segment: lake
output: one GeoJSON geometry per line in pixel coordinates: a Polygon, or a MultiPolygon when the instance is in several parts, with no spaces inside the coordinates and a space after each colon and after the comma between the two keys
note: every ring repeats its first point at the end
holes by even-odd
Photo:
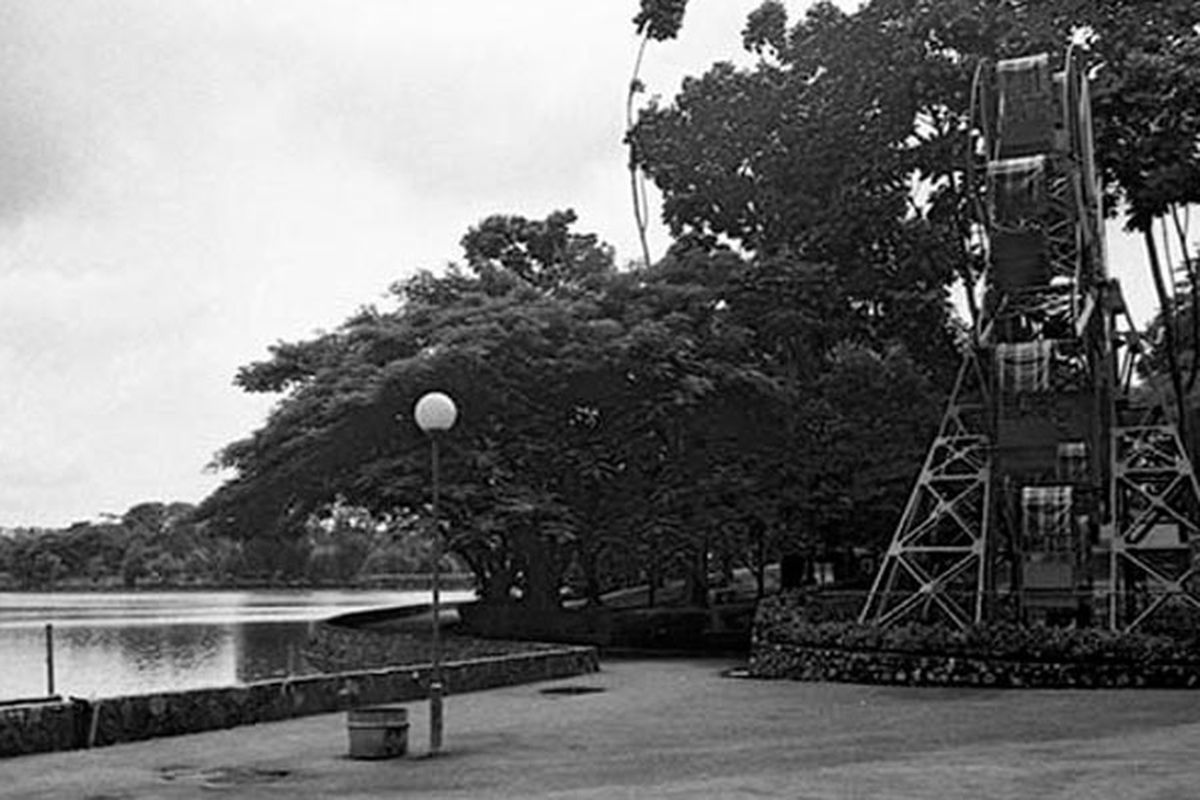
{"type": "MultiPolygon", "coordinates": [[[[300,654],[314,622],[334,615],[369,608],[429,603],[428,591],[232,591],[93,593],[0,593],[0,700],[42,697],[47,691],[45,624],[53,624],[55,692],[62,696],[97,697],[235,684],[308,671],[300,654]]],[[[471,599],[473,592],[443,592],[447,602],[471,599]]]]}

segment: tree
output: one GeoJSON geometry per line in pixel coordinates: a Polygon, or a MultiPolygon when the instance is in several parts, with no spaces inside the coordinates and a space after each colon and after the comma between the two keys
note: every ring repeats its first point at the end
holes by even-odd
{"type": "Polygon", "coordinates": [[[561,212],[539,223],[515,217],[491,216],[463,239],[469,273],[454,269],[441,279],[423,273],[394,289],[401,304],[393,313],[366,308],[335,332],[306,343],[276,346],[273,359],[242,369],[237,382],[251,391],[286,391],[287,396],[256,435],[228,447],[219,455],[220,464],[237,470],[237,476],[206,501],[201,514],[222,529],[248,536],[297,539],[310,513],[337,496],[377,514],[424,507],[427,491],[424,441],[407,413],[418,396],[435,385],[451,392],[464,410],[464,427],[451,438],[446,456],[446,514],[455,523],[471,519],[471,526],[453,524],[449,540],[479,574],[485,591],[521,576],[535,596],[544,597],[556,590],[540,577],[556,557],[535,558],[544,539],[543,524],[559,513],[551,495],[538,484],[549,479],[536,454],[550,451],[571,386],[604,365],[591,348],[607,335],[587,286],[611,269],[611,252],[589,237],[569,233],[570,212],[561,212]],[[525,563],[514,564],[509,538],[519,535],[522,525],[540,530],[521,550],[525,563]]]}
{"type": "Polygon", "coordinates": [[[1195,386],[1198,370],[1193,362],[1185,389],[1178,354],[1180,337],[1194,353],[1200,345],[1200,321],[1193,314],[1188,328],[1180,331],[1174,320],[1176,302],[1170,295],[1153,223],[1161,222],[1164,244],[1170,253],[1168,223],[1175,228],[1190,305],[1196,305],[1197,279],[1183,218],[1187,206],[1200,201],[1200,117],[1196,114],[1195,98],[1200,90],[1200,11],[1193,3],[1167,2],[1152,5],[1108,2],[1094,38],[1104,68],[1099,74],[1096,95],[1098,125],[1097,140],[1103,177],[1107,178],[1111,197],[1122,201],[1128,212],[1128,228],[1141,233],[1160,306],[1162,347],[1171,394],[1175,398],[1181,429],[1187,438],[1185,394],[1195,386]]]}
{"type": "Polygon", "coordinates": [[[603,567],[636,562],[638,550],[652,556],[650,569],[685,577],[701,594],[716,533],[700,513],[704,492],[718,489],[736,445],[769,438],[759,427],[776,389],[721,304],[721,292],[740,260],[731,254],[672,257],[656,268],[620,273],[612,268],[610,250],[565,228],[571,217],[557,213],[541,223],[505,216],[490,217],[463,237],[467,266],[438,277],[423,273],[395,288],[399,304],[392,312],[366,308],[335,331],[305,343],[278,345],[271,360],[243,368],[238,379],[245,388],[285,394],[263,428],[218,456],[236,475],[202,504],[201,517],[221,529],[264,540],[299,539],[310,515],[337,497],[374,515],[421,513],[427,499],[426,443],[408,418],[413,401],[435,387],[452,394],[464,412],[444,451],[443,493],[448,547],[472,567],[483,595],[496,601],[517,596],[531,606],[554,607],[572,575],[580,576],[592,598],[615,584],[603,567]],[[629,532],[656,531],[653,541],[629,532]]]}
{"type": "Polygon", "coordinates": [[[57,554],[46,550],[38,549],[32,555],[32,560],[27,569],[27,577],[29,585],[35,588],[53,589],[55,585],[66,572],[66,568],[62,560],[57,554]]]}
{"type": "Polygon", "coordinates": [[[630,177],[632,206],[643,258],[642,265],[648,267],[652,263],[647,238],[649,211],[644,179],[639,167],[636,139],[630,135],[635,123],[635,101],[645,88],[640,76],[647,45],[652,39],[660,41],[677,37],[686,9],[686,0],[642,0],[640,12],[633,20],[638,33],[641,37],[627,93],[625,109],[626,143],[629,148],[628,168],[630,177]]]}
{"type": "Polygon", "coordinates": [[[822,398],[832,412],[825,419],[822,447],[824,469],[820,478],[820,491],[814,492],[813,522],[817,540],[825,550],[855,546],[877,547],[890,537],[921,465],[927,446],[939,423],[941,395],[903,349],[896,347],[882,353],[845,341],[829,352],[826,374],[822,377],[822,398]]]}
{"type": "Polygon", "coordinates": [[[515,279],[540,290],[552,292],[578,288],[589,279],[612,271],[613,249],[600,243],[595,235],[572,233],[569,228],[578,219],[572,210],[552,212],[544,221],[532,221],[520,216],[493,215],[471,228],[461,241],[468,269],[486,284],[505,285],[505,279],[515,279]]]}
{"type": "Polygon", "coordinates": [[[135,588],[141,580],[149,574],[147,554],[145,548],[138,542],[134,542],[125,553],[120,566],[120,572],[122,584],[125,588],[135,588]]]}
{"type": "Polygon", "coordinates": [[[768,3],[750,17],[744,36],[746,47],[761,58],[751,70],[719,62],[700,78],[689,78],[670,106],[650,105],[632,132],[642,167],[664,193],[663,219],[682,243],[710,250],[729,240],[752,252],[768,275],[794,264],[824,270],[824,285],[836,295],[825,302],[877,329],[875,338],[899,339],[928,367],[940,368],[954,344],[946,288],[956,275],[973,281],[979,262],[963,233],[966,225],[941,185],[958,171],[944,167],[944,157],[965,124],[965,100],[952,111],[925,86],[947,84],[965,69],[949,70],[943,60],[930,59],[926,40],[897,29],[894,4],[874,2],[853,16],[820,2],[788,33],[785,11],[779,3],[768,3]],[[927,208],[912,202],[912,184],[918,176],[935,188],[927,208]]]}

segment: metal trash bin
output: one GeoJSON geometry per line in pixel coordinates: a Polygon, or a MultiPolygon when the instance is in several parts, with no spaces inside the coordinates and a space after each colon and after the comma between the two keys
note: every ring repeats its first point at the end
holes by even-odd
{"type": "Polygon", "coordinates": [[[408,728],[407,709],[399,705],[380,705],[349,710],[347,719],[349,738],[349,757],[359,759],[380,759],[404,756],[407,751],[408,728]]]}

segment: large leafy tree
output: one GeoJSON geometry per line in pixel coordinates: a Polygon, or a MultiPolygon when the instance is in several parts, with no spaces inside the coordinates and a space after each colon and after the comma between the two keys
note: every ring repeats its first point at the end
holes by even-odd
{"type": "MultiPolygon", "coordinates": [[[[739,367],[737,347],[715,334],[714,289],[678,271],[615,272],[610,251],[591,237],[568,231],[573,216],[564,211],[541,221],[494,215],[469,231],[463,240],[466,267],[438,277],[424,272],[394,288],[399,305],[393,310],[364,309],[335,331],[307,342],[276,345],[270,359],[243,368],[237,382],[250,391],[281,392],[284,397],[261,430],[221,451],[218,462],[237,474],[204,503],[202,515],[220,527],[260,539],[286,542],[298,538],[311,513],[335,496],[380,513],[397,508],[420,509],[426,501],[426,447],[407,415],[418,395],[435,387],[453,394],[463,411],[461,424],[447,440],[445,494],[451,547],[472,566],[486,595],[500,598],[516,592],[533,604],[554,604],[565,574],[582,571],[594,595],[607,586],[598,566],[639,546],[621,531],[645,527],[647,516],[678,517],[684,504],[675,501],[649,513],[655,479],[679,478],[686,430],[697,430],[699,413],[766,383],[739,367]]],[[[670,563],[701,559],[690,533],[684,531],[663,558],[670,563]]]]}
{"type": "MultiPolygon", "coordinates": [[[[1187,101],[1176,97],[1181,120],[1146,138],[1153,101],[1119,105],[1123,91],[1145,84],[1152,99],[1170,76],[1186,85],[1189,35],[1168,33],[1191,12],[1184,3],[874,0],[852,15],[821,2],[793,25],[779,3],[766,3],[748,19],[743,41],[760,61],[748,70],[720,64],[686,84],[672,103],[648,108],[628,135],[635,161],[665,193],[664,217],[678,240],[663,262],[623,274],[613,269],[610,250],[570,230],[573,215],[489,217],[464,237],[465,265],[440,276],[424,273],[395,288],[396,309],[365,309],[331,334],[274,348],[269,359],[244,369],[238,379],[246,390],[276,392],[283,398],[263,429],[223,450],[219,460],[236,474],[202,509],[214,523],[262,538],[294,538],[315,509],[337,496],[374,511],[422,507],[425,493],[425,444],[407,419],[414,399],[430,387],[453,392],[463,409],[462,423],[447,443],[447,505],[451,543],[480,577],[484,594],[552,605],[567,576],[579,577],[593,598],[614,584],[670,575],[686,578],[699,601],[714,559],[753,561],[754,546],[787,538],[806,547],[880,543],[897,513],[937,412],[938,392],[955,360],[956,331],[946,291],[955,278],[972,286],[982,267],[967,211],[972,201],[964,173],[969,78],[977,60],[1061,48],[1073,33],[1090,35],[1097,78],[1097,126],[1113,196],[1157,219],[1190,198],[1187,101]],[[1132,173],[1104,142],[1110,135],[1135,136],[1145,155],[1132,173]]],[[[644,2],[636,23],[645,38],[671,38],[679,29],[684,3],[644,2]]]]}
{"type": "MultiPolygon", "coordinates": [[[[200,508],[211,526],[271,545],[312,542],[312,517],[332,502],[395,518],[423,508],[427,497],[427,446],[408,416],[415,399],[433,387],[453,394],[463,411],[459,424],[446,439],[443,478],[448,542],[477,575],[484,597],[552,607],[569,581],[595,600],[606,590],[633,583],[681,579],[695,603],[706,602],[709,576],[716,566],[759,566],[805,529],[811,548],[840,543],[839,521],[816,509],[821,496],[868,515],[898,502],[891,484],[866,479],[847,452],[870,453],[905,474],[917,465],[903,448],[928,415],[910,412],[898,427],[886,413],[859,427],[848,403],[861,396],[862,364],[909,364],[903,355],[876,356],[868,345],[836,347],[861,326],[851,321],[824,331],[820,291],[804,296],[800,321],[762,305],[771,289],[747,282],[762,273],[731,252],[678,248],[653,268],[618,273],[606,248],[555,223],[570,219],[556,213],[542,222],[491,216],[463,237],[466,267],[436,277],[425,272],[395,287],[397,306],[393,310],[364,309],[330,334],[273,348],[272,357],[242,369],[237,379],[246,389],[281,393],[281,401],[262,429],[223,450],[218,460],[236,474],[200,508]],[[805,353],[773,344],[772,331],[784,331],[812,342],[805,353]]],[[[907,386],[894,369],[880,369],[873,389],[907,386]]],[[[933,408],[914,392],[905,407],[933,408]]],[[[858,520],[859,542],[877,533],[858,520]]],[[[822,282],[802,270],[795,285],[822,282]]]]}
{"type": "Polygon", "coordinates": [[[1135,3],[1106,2],[1097,27],[1096,46],[1106,67],[1098,74],[1097,111],[1100,121],[1097,139],[1102,169],[1114,196],[1128,211],[1128,227],[1142,235],[1160,305],[1157,332],[1160,336],[1157,353],[1170,394],[1174,396],[1185,438],[1188,432],[1185,396],[1194,391],[1199,370],[1193,358],[1185,382],[1179,353],[1200,351],[1200,318],[1185,312],[1182,325],[1176,318],[1177,307],[1196,307],[1200,288],[1186,220],[1188,206],[1200,202],[1200,88],[1200,8],[1191,2],[1135,3]],[[1181,275],[1178,297],[1173,297],[1154,228],[1158,222],[1167,254],[1173,241],[1179,246],[1181,275]]]}
{"type": "MultiPolygon", "coordinates": [[[[1081,42],[1093,79],[1098,158],[1112,210],[1125,207],[1131,227],[1146,234],[1157,219],[1174,224],[1183,208],[1196,201],[1200,162],[1196,110],[1200,8],[1188,0],[1148,3],[1135,0],[943,0],[873,0],[852,14],[825,2],[814,3],[804,18],[791,25],[781,3],[770,0],[748,17],[744,46],[760,58],[749,70],[718,63],[701,77],[688,79],[670,105],[650,107],[630,134],[642,166],[664,193],[664,219],[676,235],[710,243],[728,239],[760,256],[783,255],[833,265],[846,295],[864,303],[885,302],[882,311],[895,317],[931,299],[918,293],[944,287],[954,276],[973,286],[982,263],[969,235],[969,187],[964,179],[970,76],[979,60],[1062,51],[1073,41],[1081,42]]],[[[1158,263],[1153,240],[1146,237],[1153,266],[1158,263]]],[[[1167,283],[1155,265],[1164,302],[1167,283]]]]}
{"type": "MultiPolygon", "coordinates": [[[[606,247],[569,229],[570,214],[554,214],[542,221],[495,215],[470,230],[463,240],[466,266],[438,276],[422,273],[394,288],[398,305],[392,310],[364,309],[330,334],[273,347],[271,357],[242,369],[237,380],[247,390],[279,393],[282,399],[263,427],[217,456],[235,475],[200,508],[209,525],[271,546],[312,540],[311,517],[333,501],[380,515],[422,510],[427,498],[427,446],[408,416],[416,398],[434,387],[451,393],[463,410],[458,427],[446,438],[443,477],[448,542],[478,576],[484,597],[553,606],[566,582],[576,583],[594,601],[606,590],[642,581],[683,580],[693,601],[703,603],[714,566],[760,565],[806,528],[813,547],[839,543],[835,524],[815,511],[819,492],[873,514],[882,484],[864,481],[844,454],[848,438],[882,459],[910,435],[881,417],[859,429],[845,403],[862,377],[836,345],[871,327],[857,316],[839,321],[837,297],[827,298],[822,268],[785,270],[781,285],[755,282],[766,273],[729,251],[678,247],[655,267],[618,273],[606,247]]],[[[850,349],[866,358],[908,364],[904,356],[877,356],[866,341],[850,349]]],[[[883,368],[874,388],[904,385],[883,368]]],[[[898,460],[901,473],[917,467],[906,451],[898,460]]],[[[921,410],[904,423],[921,427],[927,415],[921,410]]],[[[925,399],[914,394],[904,400],[925,410],[925,399]]]]}
{"type": "MultiPolygon", "coordinates": [[[[781,3],[768,2],[750,16],[744,34],[745,47],[760,57],[749,70],[719,62],[700,78],[688,78],[670,105],[651,105],[630,134],[642,167],[664,193],[663,219],[681,242],[708,249],[730,242],[751,253],[764,274],[745,276],[743,294],[753,286],[772,294],[784,280],[793,299],[820,274],[819,301],[828,326],[817,324],[826,339],[836,326],[882,350],[899,341],[927,368],[942,370],[954,355],[946,288],[956,275],[974,280],[978,257],[969,250],[959,203],[941,199],[953,171],[943,166],[961,131],[962,108],[950,111],[929,87],[952,83],[964,69],[930,57],[925,41],[895,25],[895,3],[873,3],[856,14],[845,14],[829,3],[818,3],[791,29],[781,3]],[[913,181],[923,178],[936,191],[925,205],[913,202],[913,181]],[[843,320],[857,322],[849,332],[843,320]]],[[[763,297],[774,318],[797,312],[763,297]]],[[[772,337],[780,347],[777,325],[772,337]]]]}
{"type": "MultiPolygon", "coordinates": [[[[966,284],[970,311],[984,263],[973,232],[971,186],[965,173],[970,78],[979,61],[1063,49],[1073,40],[1086,42],[1095,91],[1097,137],[1110,210],[1124,204],[1136,229],[1148,230],[1154,219],[1180,220],[1180,207],[1195,200],[1197,146],[1194,81],[1198,13],[1193,2],[962,0],[873,0],[851,15],[824,1],[793,25],[780,2],[766,2],[747,19],[744,47],[759,57],[749,69],[721,63],[685,83],[671,103],[650,105],[627,136],[638,164],[664,193],[663,217],[681,246],[711,252],[734,245],[752,257],[726,289],[730,307],[765,370],[790,390],[799,410],[787,424],[816,423],[827,467],[805,481],[794,508],[808,509],[807,531],[862,533],[866,508],[891,509],[877,518],[895,518],[909,472],[897,466],[920,455],[904,452],[913,432],[931,424],[936,398],[925,376],[944,384],[954,359],[955,328],[946,305],[946,288],[956,278],[966,284]],[[912,428],[872,401],[901,385],[910,391],[912,428]],[[900,445],[891,451],[875,446],[882,441],[900,445]]],[[[1160,288],[1164,285],[1151,238],[1146,238],[1160,288]]],[[[1166,321],[1166,355],[1173,357],[1172,324],[1166,321]]],[[[864,540],[879,541],[884,532],[874,529],[864,540]]]]}

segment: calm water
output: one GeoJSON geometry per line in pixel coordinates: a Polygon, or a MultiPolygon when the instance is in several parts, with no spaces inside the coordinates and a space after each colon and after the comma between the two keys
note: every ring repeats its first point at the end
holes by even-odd
{"type": "MultiPolygon", "coordinates": [[[[54,625],[55,692],[64,696],[95,697],[232,684],[307,671],[300,654],[313,623],[333,615],[361,609],[428,602],[427,592],[339,591],[220,591],[208,592],[68,593],[0,593],[0,700],[44,696],[47,690],[45,624],[54,625]]],[[[468,599],[470,592],[448,592],[446,600],[468,599]]]]}

